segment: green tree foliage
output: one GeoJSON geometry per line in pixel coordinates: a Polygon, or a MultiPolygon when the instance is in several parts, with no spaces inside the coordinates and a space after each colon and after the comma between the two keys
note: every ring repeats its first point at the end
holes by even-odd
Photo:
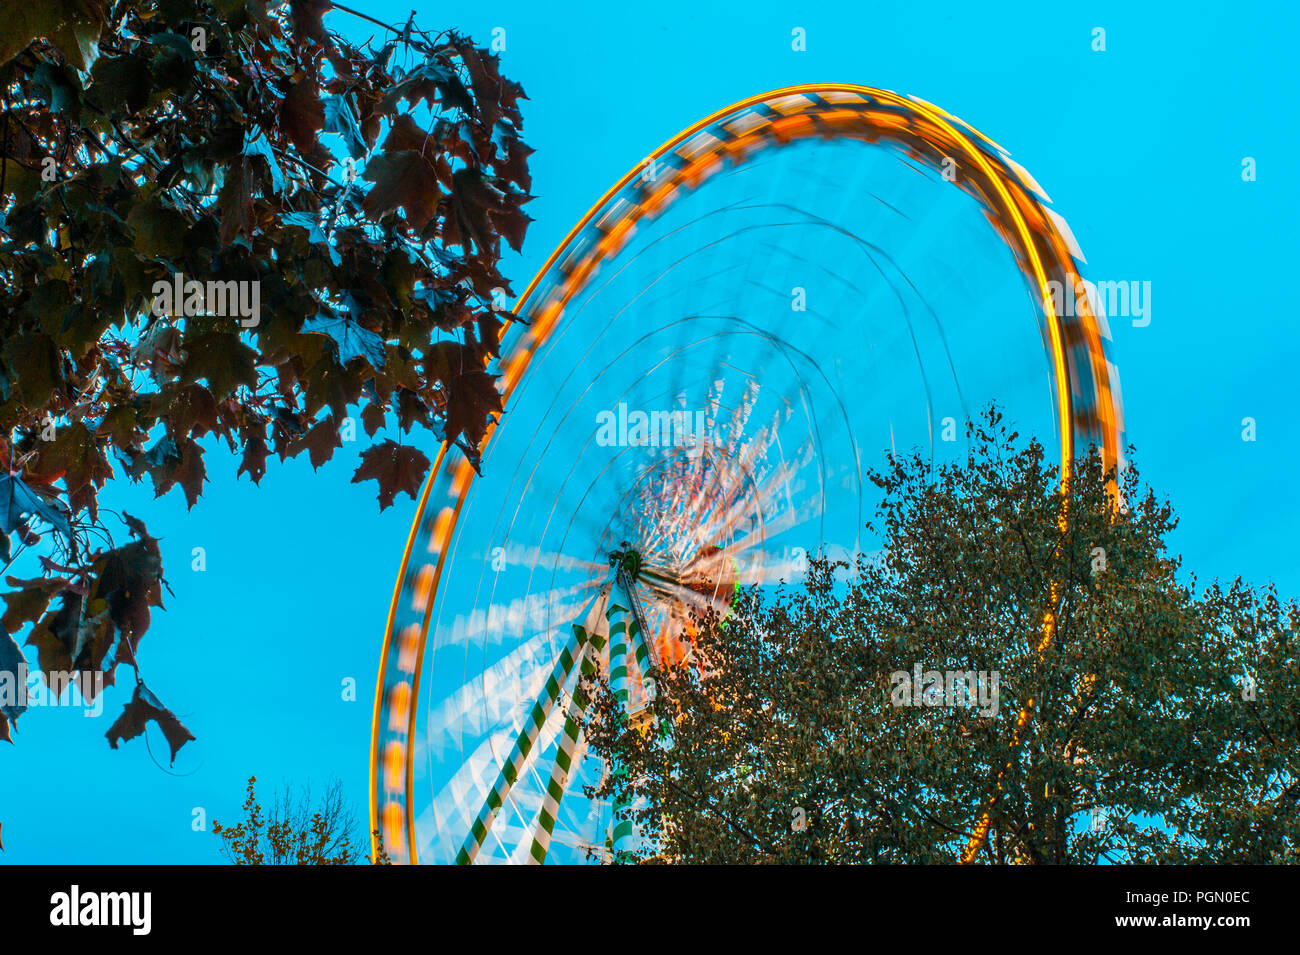
{"type": "MultiPolygon", "coordinates": [[[[237,865],[350,865],[362,862],[363,852],[357,842],[355,818],[343,795],[341,782],[332,783],[319,803],[314,803],[309,786],[301,794],[286,786],[269,811],[263,809],[255,791],[256,777],[250,777],[247,786],[243,820],[234,826],[225,826],[213,819],[213,832],[220,840],[220,852],[230,862],[237,865]]],[[[391,864],[388,855],[379,841],[374,864],[391,864]]]]}
{"type": "MultiPolygon", "coordinates": [[[[28,626],[43,669],[113,676],[118,663],[131,664],[164,585],[157,544],[140,521],[126,515],[128,542],[115,542],[99,515],[98,492],[116,476],[150,480],[158,495],[178,487],[193,507],[207,478],[214,448],[228,447],[231,468],[260,482],[272,454],[283,460],[306,452],[318,468],[361,426],[369,439],[353,480],[376,480],[382,508],[400,491],[415,495],[430,462],[400,438],[417,425],[461,446],[471,459],[501,399],[490,371],[511,286],[498,271],[502,237],[517,251],[527,228],[528,148],[520,137],[522,88],[499,74],[497,56],[453,31],[430,36],[415,25],[383,29],[359,47],[324,25],[329,0],[45,0],[5,4],[0,14],[0,463],[0,565],[8,566],[23,547],[43,547],[41,578],[7,578],[0,665],[16,663],[11,633],[28,626]],[[249,309],[231,317],[234,294],[249,309]]],[[[145,688],[139,689],[109,736],[114,745],[157,718],[174,750],[190,736],[145,688]]],[[[2,737],[22,708],[0,708],[2,737]]]]}
{"type": "Polygon", "coordinates": [[[1039,443],[1018,438],[993,410],[972,428],[969,458],[935,468],[920,454],[896,458],[872,477],[884,496],[874,524],[883,548],[854,567],[817,560],[803,584],[768,598],[742,590],[726,618],[702,618],[690,665],[655,675],[659,689],[650,711],[629,722],[602,686],[585,727],[592,751],[613,765],[598,793],[630,803],[648,840],[640,859],[670,862],[953,862],[960,859],[986,811],[990,825],[972,860],[993,863],[1294,863],[1300,860],[1300,655],[1297,644],[1300,607],[1239,581],[1199,587],[1166,548],[1175,513],[1126,467],[1116,494],[1097,456],[1078,462],[1065,494],[1039,443]],[[959,705],[906,705],[896,673],[996,670],[1000,678],[997,713],[959,705]]]}

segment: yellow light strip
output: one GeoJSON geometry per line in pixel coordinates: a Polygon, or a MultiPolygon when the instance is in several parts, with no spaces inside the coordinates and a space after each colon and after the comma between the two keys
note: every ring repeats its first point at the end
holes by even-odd
{"type": "Polygon", "coordinates": [[[422,515],[433,485],[432,476],[438,472],[448,448],[445,444],[439,450],[418,502],[416,516],[409,531],[391,601],[383,637],[372,724],[370,755],[370,838],[372,849],[372,859],[377,858],[378,844],[375,834],[380,827],[377,793],[377,784],[379,760],[379,738],[381,730],[381,712],[384,699],[384,686],[392,629],[401,597],[402,584],[418,532],[422,515]]]}

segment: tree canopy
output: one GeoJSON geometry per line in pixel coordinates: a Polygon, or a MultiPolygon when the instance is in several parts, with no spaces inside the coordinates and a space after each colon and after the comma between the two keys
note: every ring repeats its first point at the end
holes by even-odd
{"type": "MultiPolygon", "coordinates": [[[[341,781],[332,781],[319,801],[314,800],[309,784],[299,792],[287,784],[266,811],[255,792],[256,776],[247,781],[243,820],[232,826],[224,826],[214,818],[212,832],[218,838],[221,855],[234,865],[353,865],[364,861],[355,816],[344,795],[341,781]]],[[[376,829],[377,850],[374,864],[392,864],[383,846],[381,833],[376,829]]]]}
{"type": "MultiPolygon", "coordinates": [[[[367,438],[353,481],[376,480],[381,509],[403,491],[414,497],[430,465],[424,453],[401,439],[415,427],[460,446],[473,462],[489,419],[503,409],[491,367],[512,289],[498,270],[502,240],[518,251],[528,225],[529,149],[521,139],[520,86],[500,74],[497,55],[456,32],[427,33],[412,22],[390,28],[324,0],[50,0],[6,5],[0,15],[0,470],[0,564],[7,568],[24,548],[39,548],[42,574],[30,580],[11,577],[0,632],[0,671],[16,675],[22,654],[10,634],[27,627],[44,675],[71,671],[89,694],[95,673],[111,684],[119,662],[137,668],[136,651],[165,586],[158,544],[137,517],[122,516],[130,539],[118,542],[99,512],[99,492],[116,477],[151,481],[158,496],[178,487],[191,507],[203,491],[214,451],[225,444],[231,470],[260,482],[272,454],[281,460],[306,453],[318,468],[362,427],[367,438]],[[354,44],[324,23],[331,8],[360,18],[371,39],[354,44]]],[[[191,736],[147,688],[140,687],[108,735],[114,746],[158,720],[174,752],[191,736]]],[[[22,705],[0,705],[0,737],[5,738],[22,705]]]]}
{"type": "Polygon", "coordinates": [[[597,794],[629,806],[645,838],[632,861],[724,863],[777,862],[956,862],[1022,863],[1293,863],[1300,860],[1300,686],[1299,607],[1240,580],[1200,587],[1167,549],[1176,514],[1128,466],[1115,484],[1096,454],[1077,463],[1065,490],[1039,442],[1018,437],[993,410],[971,429],[968,457],[936,468],[920,453],[892,458],[872,476],[883,497],[873,527],[881,548],[854,565],[815,560],[805,580],[774,595],[742,589],[726,614],[699,618],[689,665],[653,673],[658,692],[648,711],[629,722],[605,685],[598,688],[585,730],[591,750],[611,766],[597,794]],[[977,699],[949,693],[948,672],[986,674],[977,699]]]}

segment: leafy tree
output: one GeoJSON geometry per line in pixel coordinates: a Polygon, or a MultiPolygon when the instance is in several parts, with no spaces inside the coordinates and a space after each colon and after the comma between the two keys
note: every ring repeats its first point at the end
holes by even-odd
{"type": "MultiPolygon", "coordinates": [[[[41,577],[9,578],[0,638],[0,669],[13,674],[22,654],[10,634],[28,626],[46,680],[54,670],[112,679],[119,662],[137,668],[136,652],[165,587],[158,545],[139,520],[125,514],[128,541],[115,541],[98,508],[99,491],[114,477],[149,478],[158,496],[178,486],[191,507],[203,491],[212,449],[223,444],[239,458],[236,473],[260,482],[272,453],[282,460],[306,452],[318,468],[363,426],[369,439],[353,481],[376,480],[382,509],[402,490],[415,497],[430,462],[401,436],[418,426],[462,447],[471,460],[501,399],[490,371],[511,287],[498,270],[502,236],[517,251],[527,228],[528,148],[521,139],[520,86],[499,74],[497,56],[453,31],[430,35],[412,23],[389,28],[327,0],[43,0],[5,4],[0,14],[0,457],[0,559],[6,570],[23,549],[40,547],[41,577]],[[331,8],[375,24],[372,39],[355,45],[324,24],[331,8]]],[[[191,736],[143,685],[108,735],[113,745],[158,720],[174,752],[191,736]]],[[[0,706],[0,737],[6,738],[22,706],[0,706]]]]}
{"type": "Polygon", "coordinates": [[[614,766],[597,792],[630,805],[647,839],[636,859],[666,862],[955,862],[973,845],[973,861],[996,863],[1294,863],[1300,860],[1300,648],[1297,644],[1300,607],[1240,581],[1198,588],[1166,546],[1176,515],[1127,467],[1115,486],[1095,453],[1077,463],[1064,493],[1040,443],[1020,439],[993,409],[971,428],[968,458],[934,468],[920,453],[894,458],[872,477],[883,496],[874,524],[883,549],[853,566],[817,560],[803,584],[766,598],[753,589],[739,592],[727,617],[701,617],[689,665],[655,675],[659,690],[649,712],[629,723],[605,686],[599,687],[585,730],[593,752],[614,766]],[[923,673],[979,670],[1000,675],[996,707],[953,706],[923,673]],[[909,698],[904,687],[919,665],[924,679],[909,698]]]}
{"type": "MultiPolygon", "coordinates": [[[[345,799],[340,781],[332,782],[318,806],[313,804],[310,786],[300,794],[287,785],[268,812],[263,809],[255,793],[256,776],[249,778],[244,806],[245,818],[235,826],[224,826],[214,819],[213,832],[221,841],[220,851],[227,860],[237,865],[351,865],[361,862],[363,852],[357,840],[355,816],[345,799]]],[[[376,864],[391,864],[381,842],[376,864]]]]}

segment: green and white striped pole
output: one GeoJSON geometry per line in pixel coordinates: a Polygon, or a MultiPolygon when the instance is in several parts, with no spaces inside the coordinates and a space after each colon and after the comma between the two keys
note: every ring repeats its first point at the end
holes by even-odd
{"type": "MultiPolygon", "coordinates": [[[[556,760],[546,789],[537,829],[531,846],[528,860],[530,864],[541,864],[545,860],[558,814],[559,805],[566,790],[583,718],[591,701],[583,684],[579,679],[566,715],[565,726],[558,745],[556,760]]],[[[606,610],[609,638],[609,661],[608,668],[611,689],[617,702],[625,711],[628,701],[628,636],[630,619],[632,629],[636,628],[635,620],[616,599],[611,599],[606,610]]],[[[593,678],[597,671],[593,661],[604,647],[603,637],[592,637],[581,660],[582,677],[593,678]]],[[[630,821],[626,827],[614,827],[621,833],[626,829],[624,842],[630,842],[631,829],[630,821]]],[[[624,851],[630,849],[630,845],[623,845],[624,851]]]]}
{"type": "MultiPolygon", "coordinates": [[[[624,596],[616,593],[615,599],[610,602],[607,614],[609,626],[609,676],[610,686],[617,702],[626,710],[629,698],[628,683],[628,622],[629,616],[626,607],[622,606],[618,599],[624,596]]],[[[635,618],[631,622],[635,628],[635,618]]]]}
{"type": "MultiPolygon", "coordinates": [[[[610,677],[611,689],[622,710],[620,722],[626,725],[629,700],[628,679],[628,664],[629,638],[637,643],[639,648],[644,645],[639,624],[639,617],[629,574],[621,571],[617,578],[617,588],[608,611],[610,635],[610,677]],[[627,607],[634,608],[630,614],[627,607]]],[[[614,861],[618,861],[631,855],[634,842],[635,826],[627,804],[616,797],[613,807],[611,845],[614,861]]],[[[617,777],[627,773],[624,767],[614,766],[610,769],[617,777]]],[[[643,677],[646,672],[641,653],[637,653],[643,677]]]]}
{"type": "Polygon", "coordinates": [[[559,655],[544,687],[542,696],[535,703],[525,724],[505,762],[456,859],[457,863],[465,865],[473,863],[499,811],[519,776],[527,759],[563,688],[567,683],[578,660],[583,658],[593,634],[604,640],[605,612],[611,589],[607,583],[589,606],[582,624],[573,624],[571,639],[559,655]]]}
{"type": "MultiPolygon", "coordinates": [[[[545,792],[538,825],[529,853],[528,864],[542,864],[545,860],[558,816],[559,806],[567,787],[573,764],[573,759],[586,710],[590,702],[583,679],[579,678],[566,714],[564,727],[558,742],[556,759],[545,792]]],[[[604,637],[593,633],[581,661],[581,678],[592,679],[597,671],[591,659],[604,647],[604,637]]]]}

